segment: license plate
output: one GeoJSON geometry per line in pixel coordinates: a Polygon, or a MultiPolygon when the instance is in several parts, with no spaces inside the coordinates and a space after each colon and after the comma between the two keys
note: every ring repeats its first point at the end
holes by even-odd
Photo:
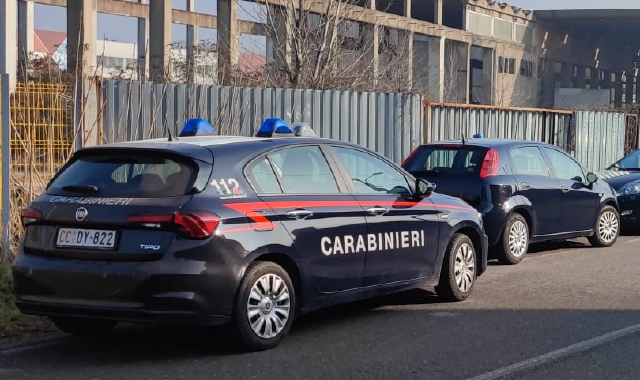
{"type": "Polygon", "coordinates": [[[110,249],[115,248],[116,235],[116,231],[104,230],[83,229],[67,228],[60,228],[58,231],[56,246],[61,247],[78,247],[87,248],[110,249]]]}

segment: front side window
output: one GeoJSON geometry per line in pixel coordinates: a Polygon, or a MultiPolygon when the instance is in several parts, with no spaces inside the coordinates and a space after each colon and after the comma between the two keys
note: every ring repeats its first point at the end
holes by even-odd
{"type": "Polygon", "coordinates": [[[560,179],[569,180],[580,182],[584,182],[584,174],[580,165],[571,157],[555,149],[544,147],[549,157],[556,174],[556,177],[560,179]]]}
{"type": "Polygon", "coordinates": [[[334,147],[338,157],[346,169],[355,187],[355,192],[362,194],[385,194],[389,193],[400,194],[411,194],[406,177],[392,166],[376,157],[370,154],[356,149],[341,147],[334,147]]]}
{"type": "Polygon", "coordinates": [[[528,175],[545,176],[549,177],[550,175],[545,161],[540,150],[536,147],[518,147],[520,148],[515,148],[510,151],[510,156],[513,167],[514,174],[528,175]]]}
{"type": "Polygon", "coordinates": [[[287,148],[268,154],[268,158],[274,166],[275,173],[283,187],[284,193],[291,194],[331,194],[340,193],[336,180],[326,159],[318,146],[304,146],[300,147],[287,148]]]}

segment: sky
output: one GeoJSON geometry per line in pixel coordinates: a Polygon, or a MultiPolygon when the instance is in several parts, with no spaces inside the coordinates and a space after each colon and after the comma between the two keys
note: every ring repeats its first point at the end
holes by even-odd
{"type": "MultiPolygon", "coordinates": [[[[532,10],[541,9],[640,9],[640,0],[499,0],[505,1],[509,4],[532,10]]],[[[137,28],[137,19],[111,15],[98,14],[98,37],[126,42],[136,42],[137,28]]],[[[64,8],[35,4],[35,28],[40,29],[62,31],[66,31],[66,16],[64,8]]],[[[239,18],[245,20],[256,21],[264,11],[260,10],[255,3],[240,1],[239,9],[239,18]]],[[[265,45],[264,37],[243,36],[240,42],[242,47],[248,50],[253,50],[265,45]]],[[[195,0],[195,7],[197,12],[215,14],[217,9],[216,0],[195,0]]],[[[172,30],[172,40],[176,42],[184,41],[186,34],[186,26],[174,24],[172,30]]],[[[215,42],[217,32],[213,29],[199,28],[199,40],[215,42]]],[[[172,0],[174,9],[185,9],[186,0],[172,0]]]]}

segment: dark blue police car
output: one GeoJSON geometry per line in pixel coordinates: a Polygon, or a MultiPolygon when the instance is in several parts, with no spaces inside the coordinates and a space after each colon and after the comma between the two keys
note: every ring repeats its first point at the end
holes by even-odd
{"type": "Polygon", "coordinates": [[[508,264],[516,264],[520,262],[528,250],[529,242],[556,240],[587,236],[592,245],[599,246],[612,246],[620,234],[619,209],[615,193],[609,184],[599,180],[596,174],[587,171],[571,156],[555,146],[539,142],[517,140],[474,138],[467,141],[456,140],[425,144],[417,148],[405,160],[402,166],[414,176],[434,182],[439,192],[463,199],[482,213],[490,247],[490,256],[508,264]]]}
{"type": "Polygon", "coordinates": [[[45,192],[21,212],[25,231],[13,269],[16,303],[23,313],[49,316],[60,329],[72,333],[94,333],[111,329],[118,321],[223,324],[229,322],[249,349],[273,348],[287,333],[296,315],[323,307],[420,286],[435,286],[438,295],[450,300],[464,300],[471,294],[476,278],[486,270],[487,239],[477,211],[459,199],[435,193],[431,184],[415,178],[383,157],[355,144],[313,137],[313,131],[306,126],[289,127],[278,119],[267,119],[255,137],[205,135],[183,136],[198,131],[188,124],[182,137],[102,145],[78,150],[49,183],[45,192]]]}

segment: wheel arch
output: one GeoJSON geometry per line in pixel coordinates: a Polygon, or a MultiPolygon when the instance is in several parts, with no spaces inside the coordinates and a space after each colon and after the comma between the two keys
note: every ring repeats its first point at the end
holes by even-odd
{"type": "Polygon", "coordinates": [[[298,312],[302,306],[304,297],[303,290],[302,279],[300,269],[294,260],[289,256],[285,254],[277,252],[270,252],[259,255],[247,264],[249,265],[254,262],[272,262],[282,267],[290,277],[294,287],[296,302],[296,312],[298,312]]]}
{"type": "MultiPolygon", "coordinates": [[[[453,238],[455,234],[462,234],[468,236],[472,242],[476,253],[476,260],[480,263],[485,261],[484,255],[487,253],[483,251],[483,247],[481,235],[476,228],[472,226],[467,224],[462,224],[453,229],[451,236],[449,238],[449,242],[453,238]],[[477,257],[479,253],[481,256],[477,257]]],[[[482,265],[478,265],[477,276],[481,275],[486,270],[482,265]]]]}
{"type": "Polygon", "coordinates": [[[535,227],[533,224],[533,219],[531,214],[529,210],[522,206],[521,206],[514,208],[508,215],[506,220],[508,220],[510,216],[514,214],[518,214],[522,216],[525,220],[527,224],[529,239],[533,236],[533,232],[535,227]]]}

